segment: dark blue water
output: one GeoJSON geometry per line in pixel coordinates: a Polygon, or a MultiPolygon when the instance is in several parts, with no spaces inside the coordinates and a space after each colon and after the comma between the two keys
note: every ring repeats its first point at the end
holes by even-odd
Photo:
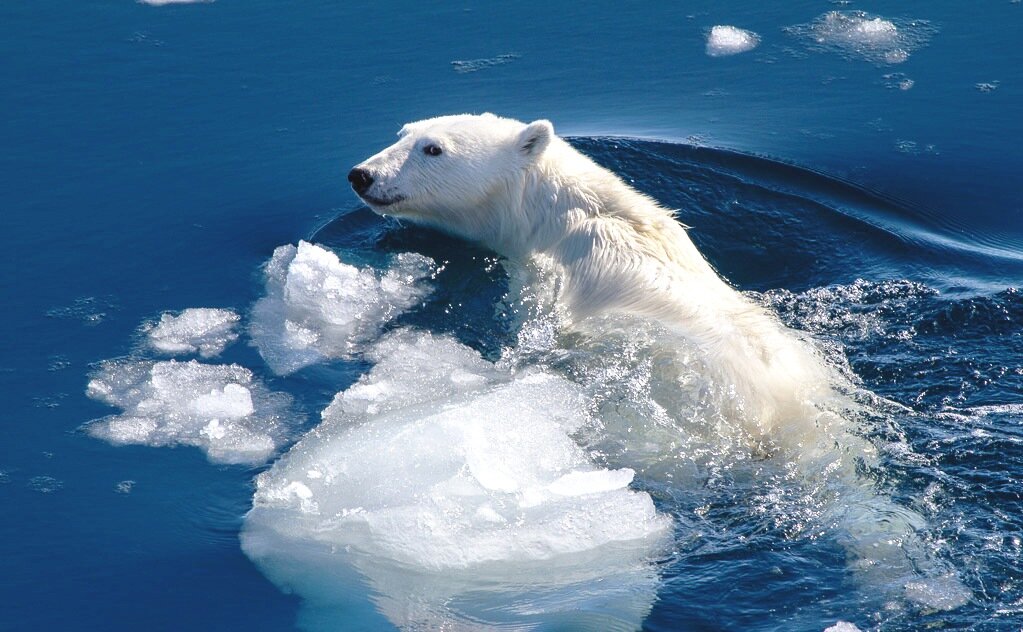
{"type": "MultiPolygon", "coordinates": [[[[0,5],[0,233],[3,237],[0,384],[5,401],[0,449],[0,629],[293,629],[301,600],[278,591],[240,551],[238,535],[259,467],[215,465],[194,448],[113,447],[82,432],[82,424],[114,411],[83,394],[98,361],[144,352],[139,326],[164,312],[199,306],[231,308],[244,316],[264,291],[259,268],[278,246],[309,238],[367,262],[386,253],[415,250],[449,263],[419,320],[494,356],[508,337],[490,307],[505,289],[487,254],[443,237],[388,224],[361,208],[342,178],[349,167],[387,144],[402,123],[444,113],[492,111],[520,119],[549,118],[577,147],[668,206],[678,208],[696,243],[725,277],[842,354],[867,388],[908,408],[873,431],[903,438],[918,458],[882,460],[878,488],[928,518],[927,537],[973,593],[970,602],[953,612],[887,611],[844,571],[843,551],[832,543],[743,528],[750,521],[748,501],[713,508],[708,518],[727,538],[694,540],[679,532],[677,551],[664,565],[657,601],[643,625],[650,629],[823,629],[841,619],[865,628],[1015,630],[1022,626],[1023,511],[1023,300],[1017,290],[1023,277],[1023,52],[1023,5],[1013,2],[964,3],[698,2],[679,4],[605,3],[585,8],[547,3],[376,4],[236,2],[150,7],[130,0],[53,2],[0,5]],[[836,9],[869,11],[918,36],[903,63],[888,64],[853,48],[829,47],[784,30],[836,9]],[[733,24],[761,34],[758,48],[733,57],[708,57],[704,34],[714,24],[733,24]]],[[[293,424],[312,428],[326,403],[368,368],[359,360],[328,363],[277,378],[245,340],[229,347],[217,361],[247,366],[271,389],[293,395],[293,424]]],[[[657,496],[660,509],[685,518],[692,507],[657,496]]]]}

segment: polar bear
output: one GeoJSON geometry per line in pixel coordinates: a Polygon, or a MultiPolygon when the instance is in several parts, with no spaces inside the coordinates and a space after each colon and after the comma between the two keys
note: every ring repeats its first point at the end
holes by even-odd
{"type": "Polygon", "coordinates": [[[491,114],[444,116],[407,124],[400,130],[398,142],[354,167],[347,176],[355,192],[377,213],[427,225],[483,245],[519,265],[530,265],[557,278],[558,302],[568,324],[581,325],[590,316],[619,311],[657,320],[677,329],[714,361],[720,380],[736,389],[738,406],[755,434],[767,434],[786,420],[805,418],[806,403],[828,396],[832,375],[811,346],[781,325],[774,316],[728,285],[702,256],[672,212],[637,191],[556,136],[551,123],[543,119],[528,124],[491,114]]]}
{"type": "MultiPolygon", "coordinates": [[[[926,524],[922,516],[874,492],[872,481],[857,474],[858,464],[875,458],[876,449],[842,416],[859,405],[845,394],[852,385],[824,359],[812,342],[784,326],[777,317],[729,285],[702,256],[672,212],[631,187],[556,136],[550,121],[522,122],[487,114],[442,116],[404,125],[396,143],[354,167],[347,177],[354,191],[377,213],[433,227],[477,243],[507,258],[514,270],[527,270],[556,290],[554,299],[564,327],[587,333],[588,324],[606,314],[620,313],[654,321],[699,350],[712,382],[725,386],[731,396],[722,415],[739,421],[753,447],[774,446],[810,480],[838,498],[828,502],[821,521],[837,526],[852,560],[872,585],[884,583],[926,607],[945,609],[961,606],[970,594],[952,571],[923,545],[916,532],[926,524]]],[[[681,381],[666,380],[667,389],[679,388],[681,381]]]]}

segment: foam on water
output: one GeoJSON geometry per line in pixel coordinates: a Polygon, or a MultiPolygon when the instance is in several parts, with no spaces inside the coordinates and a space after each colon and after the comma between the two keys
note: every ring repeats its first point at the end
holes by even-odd
{"type": "Polygon", "coordinates": [[[829,11],[809,23],[786,27],[786,32],[803,40],[813,49],[841,54],[849,57],[862,59],[879,64],[897,64],[906,61],[912,52],[926,45],[937,30],[929,22],[922,20],[907,20],[883,18],[860,11],[829,11]]]}
{"type": "Polygon", "coordinates": [[[711,28],[707,35],[706,48],[706,54],[713,57],[733,55],[749,51],[757,47],[761,38],[754,32],[727,25],[718,25],[711,28]]]}
{"type": "Polygon", "coordinates": [[[289,374],[311,364],[333,358],[349,358],[358,353],[377,336],[388,321],[417,304],[431,291],[424,281],[435,271],[434,261],[421,255],[409,253],[398,254],[386,271],[355,267],[340,261],[335,253],[303,241],[297,247],[288,245],[277,248],[265,269],[267,295],[253,307],[250,335],[265,361],[277,374],[289,374]]]}
{"type": "MultiPolygon", "coordinates": [[[[731,480],[722,499],[710,494],[706,505],[733,504],[741,497],[749,498],[749,511],[795,539],[825,532],[844,547],[858,580],[880,594],[936,610],[953,609],[969,601],[970,594],[937,551],[920,536],[928,526],[922,515],[877,491],[875,481],[860,470],[879,464],[878,449],[863,436],[869,427],[881,423],[902,408],[857,388],[849,379],[849,367],[836,362],[830,377],[832,393],[817,392],[799,408],[791,408],[783,421],[764,435],[741,389],[719,373],[720,359],[701,350],[683,333],[666,324],[620,315],[592,318],[555,337],[531,335],[528,330],[548,324],[526,321],[518,348],[509,351],[509,361],[547,365],[580,386],[590,397],[591,422],[574,435],[606,467],[635,469],[648,484],[666,484],[696,496],[707,495],[712,480],[731,480]],[[549,340],[553,345],[547,350],[522,344],[521,340],[549,340]]],[[[841,291],[861,298],[873,292],[900,294],[906,282],[876,287],[864,282],[841,291]]],[[[913,452],[903,441],[897,445],[903,458],[913,459],[913,452]]],[[[843,357],[839,349],[830,349],[831,356],[843,357]]]]}
{"type": "Polygon", "coordinates": [[[170,361],[156,362],[129,358],[103,362],[88,384],[87,393],[89,397],[123,409],[122,413],[94,421],[85,427],[90,434],[117,445],[136,444],[154,446],[190,445],[203,449],[211,461],[226,463],[258,463],[267,460],[284,442],[293,419],[290,396],[269,391],[257,381],[249,370],[237,365],[211,365],[192,361],[186,362],[170,361]]]}
{"type": "Polygon", "coordinates": [[[347,608],[351,592],[324,589],[324,581],[350,586],[361,574],[393,624],[414,629],[440,629],[450,625],[523,625],[586,617],[606,628],[636,628],[653,602],[657,577],[649,559],[659,553],[672,520],[657,513],[648,494],[630,489],[633,470],[596,466],[571,436],[588,423],[585,396],[577,384],[535,367],[518,371],[482,360],[479,354],[449,338],[402,329],[382,339],[368,353],[377,366],[359,382],[339,394],[323,414],[323,422],[258,479],[253,508],[246,521],[242,547],[280,584],[303,594],[311,613],[347,608]],[[338,575],[341,560],[351,566],[350,577],[338,575]],[[329,562],[335,569],[325,575],[320,567],[329,562]],[[313,548],[322,549],[324,558],[309,554],[313,548]]]}
{"type": "Polygon", "coordinates": [[[486,69],[511,63],[522,56],[514,53],[505,53],[494,57],[466,60],[455,60],[450,63],[455,72],[462,74],[476,72],[486,69]]]}
{"type": "Polygon", "coordinates": [[[159,322],[146,327],[148,344],[155,350],[169,354],[183,354],[198,353],[205,358],[217,356],[239,336],[234,329],[240,318],[237,314],[230,310],[209,308],[192,308],[182,311],[177,317],[167,312],[162,315],[159,322]]]}

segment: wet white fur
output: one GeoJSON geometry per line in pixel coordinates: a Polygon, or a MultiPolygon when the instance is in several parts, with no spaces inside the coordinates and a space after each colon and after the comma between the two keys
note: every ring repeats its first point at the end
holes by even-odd
{"type": "Polygon", "coordinates": [[[708,380],[732,394],[721,415],[738,422],[758,444],[763,440],[787,453],[806,479],[825,485],[838,496],[824,512],[823,521],[835,525],[862,578],[883,591],[902,591],[912,601],[938,609],[956,608],[971,594],[941,560],[933,558],[916,533],[926,522],[921,516],[874,492],[872,480],[857,475],[857,461],[874,462],[874,445],[859,436],[840,412],[856,409],[855,403],[835,390],[850,387],[809,342],[725,282],[699,252],[673,214],[558,138],[548,120],[525,123],[486,114],[437,117],[403,126],[397,142],[359,165],[375,178],[364,198],[376,212],[429,225],[481,244],[508,258],[513,272],[525,273],[524,288],[554,288],[556,306],[568,327],[600,338],[599,316],[620,312],[655,319],[676,334],[693,343],[704,357],[708,380]],[[430,144],[440,147],[442,153],[433,157],[422,150],[430,144]]]}
{"type": "Polygon", "coordinates": [[[724,282],[699,252],[671,211],[635,190],[557,137],[550,122],[542,120],[527,124],[486,114],[445,116],[404,125],[398,142],[357,166],[371,173],[375,181],[365,196],[376,212],[429,225],[481,244],[517,263],[553,274],[559,288],[558,302],[572,323],[580,327],[586,317],[619,311],[655,318],[679,330],[711,358],[721,380],[735,388],[746,422],[759,432],[770,432],[787,420],[806,418],[806,403],[829,393],[830,372],[812,349],[767,312],[724,282]],[[432,157],[422,150],[429,144],[440,146],[442,155],[432,157]]]}

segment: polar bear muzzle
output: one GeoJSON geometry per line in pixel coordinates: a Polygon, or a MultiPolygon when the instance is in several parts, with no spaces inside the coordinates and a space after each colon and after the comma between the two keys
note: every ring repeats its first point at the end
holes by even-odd
{"type": "Polygon", "coordinates": [[[376,180],[370,171],[361,167],[355,167],[348,173],[348,179],[354,192],[359,195],[359,197],[373,208],[379,208],[386,207],[404,200],[403,196],[397,195],[387,198],[372,195],[368,192],[376,180]]]}
{"type": "Polygon", "coordinates": [[[351,170],[348,175],[348,180],[356,194],[362,196],[369,188],[373,184],[374,180],[372,176],[367,170],[357,167],[351,170]]]}

